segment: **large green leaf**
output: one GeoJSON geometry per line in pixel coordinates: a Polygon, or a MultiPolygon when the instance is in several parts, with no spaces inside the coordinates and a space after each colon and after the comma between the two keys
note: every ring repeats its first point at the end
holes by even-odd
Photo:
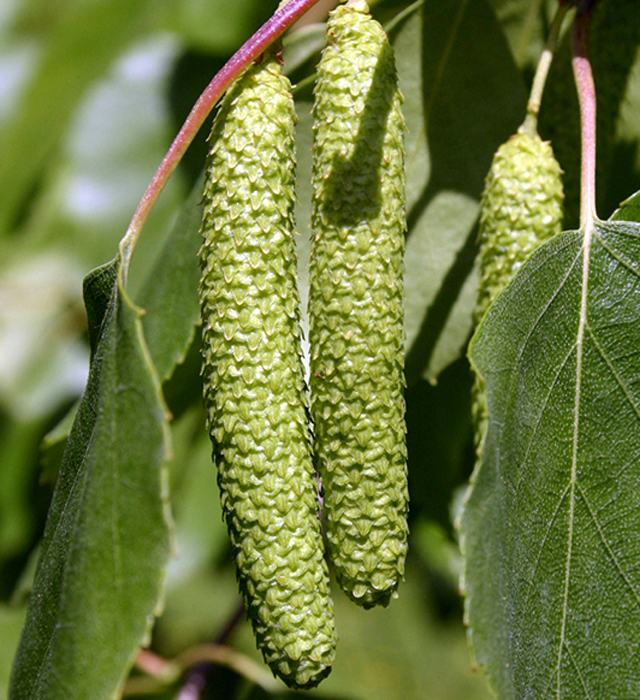
{"type": "Polygon", "coordinates": [[[640,382],[640,226],[634,222],[597,222],[591,235],[566,231],[538,250],[493,305],[472,342],[471,358],[486,382],[491,419],[482,456],[462,518],[463,549],[466,556],[467,615],[477,662],[485,668],[500,699],[640,698],[640,521],[640,382]]]}
{"type": "Polygon", "coordinates": [[[25,625],[12,676],[10,699],[104,700],[115,696],[137,651],[148,637],[150,623],[159,605],[161,584],[169,554],[169,530],[166,479],[163,468],[166,452],[166,411],[160,395],[159,384],[142,336],[139,312],[130,302],[121,285],[121,262],[120,257],[90,274],[85,281],[85,301],[89,317],[92,357],[88,383],[69,437],[48,518],[25,625]]]}

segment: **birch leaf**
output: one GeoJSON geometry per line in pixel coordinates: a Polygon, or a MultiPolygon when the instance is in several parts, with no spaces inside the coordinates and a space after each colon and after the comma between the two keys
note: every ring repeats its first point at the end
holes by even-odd
{"type": "Polygon", "coordinates": [[[471,343],[471,360],[485,379],[491,418],[484,449],[462,517],[462,544],[466,559],[465,583],[470,634],[478,664],[484,667],[500,699],[569,700],[640,697],[640,380],[640,224],[619,221],[596,223],[591,233],[565,232],[539,249],[494,304],[471,343]]]}

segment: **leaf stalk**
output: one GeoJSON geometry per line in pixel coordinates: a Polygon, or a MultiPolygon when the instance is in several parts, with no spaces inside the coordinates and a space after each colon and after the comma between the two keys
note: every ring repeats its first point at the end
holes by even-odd
{"type": "Polygon", "coordinates": [[[320,0],[290,0],[287,4],[277,10],[272,17],[245,42],[214,77],[196,102],[159,166],[136,209],[125,235],[119,244],[123,263],[123,278],[125,282],[132,254],[144,226],[160,194],[205,120],[222,95],[235,79],[297,20],[320,0]]]}
{"type": "Polygon", "coordinates": [[[588,56],[588,38],[594,4],[583,10],[579,10],[575,18],[573,34],[573,70],[579,100],[581,123],[581,196],[580,227],[582,231],[590,230],[597,219],[596,206],[596,97],[594,80],[590,62],[588,56]]]}

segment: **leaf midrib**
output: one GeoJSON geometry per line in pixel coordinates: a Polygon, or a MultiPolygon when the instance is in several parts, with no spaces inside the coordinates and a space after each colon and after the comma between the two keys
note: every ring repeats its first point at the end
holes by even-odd
{"type": "Polygon", "coordinates": [[[568,534],[562,614],[558,651],[557,674],[557,698],[561,698],[562,662],[562,657],[565,644],[571,571],[571,563],[574,533],[578,450],[580,427],[580,410],[582,383],[582,364],[584,349],[584,337],[587,318],[589,270],[592,236],[596,225],[591,219],[585,227],[584,232],[582,282],[579,321],[576,342],[576,384],[573,423],[573,440],[569,492],[568,534]]]}

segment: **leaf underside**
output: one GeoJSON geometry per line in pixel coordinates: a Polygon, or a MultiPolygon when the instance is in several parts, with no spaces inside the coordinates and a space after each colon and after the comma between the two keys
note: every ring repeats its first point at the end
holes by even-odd
{"type": "Polygon", "coordinates": [[[13,671],[10,700],[105,699],[115,697],[139,646],[145,642],[152,617],[158,606],[163,573],[169,554],[168,508],[163,467],[166,451],[166,413],[160,394],[159,385],[143,341],[138,310],[128,301],[119,281],[120,262],[119,258],[91,273],[85,281],[85,301],[89,316],[93,354],[88,383],[69,437],[46,526],[27,617],[13,671]]]}
{"type": "Polygon", "coordinates": [[[501,699],[640,698],[640,381],[640,225],[629,222],[597,222],[588,248],[581,232],[565,232],[538,250],[492,307],[470,346],[472,361],[486,382],[491,419],[480,466],[475,474],[462,518],[462,543],[466,558],[467,616],[475,655],[501,699]]]}

